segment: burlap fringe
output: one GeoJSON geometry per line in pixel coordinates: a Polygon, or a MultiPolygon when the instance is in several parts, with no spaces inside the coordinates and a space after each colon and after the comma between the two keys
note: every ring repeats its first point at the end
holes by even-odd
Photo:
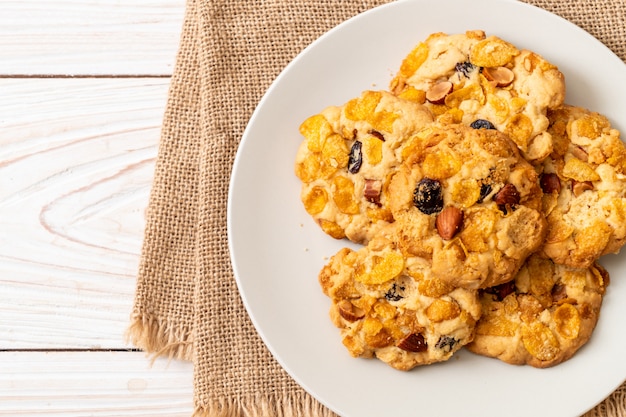
{"type": "MultiPolygon", "coordinates": [[[[310,396],[305,393],[273,395],[269,397],[260,395],[244,398],[237,398],[226,400],[217,400],[209,404],[196,407],[192,417],[338,417],[337,415],[316,401],[310,396]]],[[[624,385],[609,398],[582,417],[626,417],[626,387],[624,385]]]]}
{"type": "Polygon", "coordinates": [[[217,400],[212,403],[201,406],[197,406],[192,417],[339,417],[307,394],[302,392],[300,393],[288,393],[274,394],[270,396],[264,396],[258,395],[245,398],[238,398],[226,400],[217,400]]]}
{"type": "Polygon", "coordinates": [[[166,321],[149,315],[133,314],[131,317],[131,321],[126,333],[126,341],[146,352],[149,353],[153,360],[164,355],[171,359],[179,359],[191,361],[193,357],[193,337],[191,329],[180,329],[176,326],[169,325],[166,321]]]}

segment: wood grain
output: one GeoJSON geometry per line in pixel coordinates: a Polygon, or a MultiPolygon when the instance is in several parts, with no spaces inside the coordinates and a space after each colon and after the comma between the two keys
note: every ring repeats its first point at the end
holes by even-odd
{"type": "Polygon", "coordinates": [[[144,223],[144,211],[147,204],[169,79],[0,79],[0,87],[5,99],[0,102],[0,273],[1,290],[0,294],[0,349],[45,348],[116,348],[125,346],[123,337],[132,304],[144,223]]]}
{"type": "Polygon", "coordinates": [[[127,2],[112,0],[2,0],[0,4],[0,38],[1,76],[73,76],[96,75],[105,76],[136,75],[171,76],[175,54],[179,43],[185,0],[135,0],[127,2]]]}
{"type": "Polygon", "coordinates": [[[49,0],[0,0],[0,193],[0,416],[190,416],[193,408],[193,364],[160,358],[153,363],[143,352],[123,350],[130,347],[123,339],[133,302],[144,223],[164,108],[181,32],[185,0],[49,0]]]}
{"type": "Polygon", "coordinates": [[[192,364],[158,359],[152,366],[141,352],[3,352],[0,357],[0,416],[40,416],[77,417],[81,416],[188,417],[192,412],[192,364]]]}

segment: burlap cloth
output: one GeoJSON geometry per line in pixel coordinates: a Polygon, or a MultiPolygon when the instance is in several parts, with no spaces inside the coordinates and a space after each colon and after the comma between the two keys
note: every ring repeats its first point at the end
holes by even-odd
{"type": "MultiPolygon", "coordinates": [[[[229,261],[226,224],[227,192],[232,165],[239,141],[250,116],[265,91],[279,73],[300,51],[324,32],[350,17],[385,2],[381,0],[245,0],[188,0],[180,47],[170,89],[149,205],[134,306],[128,333],[133,344],[154,355],[161,355],[194,361],[194,416],[330,416],[334,414],[311,397],[284,372],[260,340],[241,302],[229,261]]],[[[582,27],[626,60],[626,2],[622,0],[530,0],[529,2],[559,15],[582,27]]],[[[586,416],[626,417],[626,388],[625,384],[586,416]]]]}

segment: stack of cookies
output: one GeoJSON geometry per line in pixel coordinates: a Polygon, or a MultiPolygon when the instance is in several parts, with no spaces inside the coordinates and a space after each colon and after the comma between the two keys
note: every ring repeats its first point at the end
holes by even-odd
{"type": "Polygon", "coordinates": [[[375,357],[399,370],[446,360],[463,347],[475,353],[513,363],[549,368],[568,359],[588,341],[599,317],[602,300],[609,281],[608,273],[597,261],[602,255],[619,251],[626,240],[626,149],[606,118],[590,110],[565,104],[565,80],[558,68],[539,55],[479,30],[458,34],[433,34],[414,48],[403,61],[388,90],[368,91],[340,106],[331,106],[305,120],[299,129],[304,138],[296,157],[295,173],[302,182],[301,199],[306,210],[328,236],[361,244],[360,250],[345,248],[333,255],[318,275],[321,288],[331,301],[330,319],[341,331],[341,340],[353,357],[375,357]]]}

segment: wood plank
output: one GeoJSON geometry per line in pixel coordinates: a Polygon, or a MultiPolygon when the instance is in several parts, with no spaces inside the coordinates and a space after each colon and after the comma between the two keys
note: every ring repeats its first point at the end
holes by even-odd
{"type": "Polygon", "coordinates": [[[0,106],[0,274],[0,349],[57,348],[118,348],[127,346],[123,341],[133,300],[144,224],[144,212],[148,200],[169,79],[0,79],[0,90],[4,94],[0,106]]]}
{"type": "Polygon", "coordinates": [[[157,359],[152,366],[143,352],[0,352],[0,416],[61,416],[65,417],[92,416],[116,416],[151,417],[155,416],[188,417],[193,411],[193,367],[191,363],[164,359],[157,359]]]}
{"type": "Polygon", "coordinates": [[[113,0],[65,0],[51,1],[29,0],[0,1],[0,54],[2,58],[1,75],[171,75],[181,32],[185,4],[185,0],[136,0],[129,2],[113,0]]]}

